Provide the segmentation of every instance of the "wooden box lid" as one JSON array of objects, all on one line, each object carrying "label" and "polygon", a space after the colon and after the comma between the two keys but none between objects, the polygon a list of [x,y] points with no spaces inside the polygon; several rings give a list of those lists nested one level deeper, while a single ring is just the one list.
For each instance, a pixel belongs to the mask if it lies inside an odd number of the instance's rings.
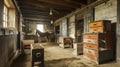
[{"label": "wooden box lid", "polygon": [[42,44],[38,43],[33,43],[35,44],[31,44],[31,49],[43,49],[43,48]]}]

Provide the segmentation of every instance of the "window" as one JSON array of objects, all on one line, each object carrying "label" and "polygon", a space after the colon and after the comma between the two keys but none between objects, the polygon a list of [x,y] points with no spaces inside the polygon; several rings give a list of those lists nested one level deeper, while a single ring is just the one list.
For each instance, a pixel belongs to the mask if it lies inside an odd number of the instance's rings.
[{"label": "window", "polygon": [[3,26],[4,28],[15,29],[16,19],[16,11],[14,7],[13,5],[12,7],[12,1],[10,0],[4,0],[4,4],[3,17]]},{"label": "window", "polygon": [[8,17],[8,9],[4,4],[4,8],[3,17],[3,27],[7,28],[5,27],[7,27]]},{"label": "window", "polygon": [[8,15],[9,19],[8,17],[8,25],[7,23],[8,26],[7,27],[11,28],[15,28],[15,23],[16,25],[15,20],[16,22],[16,16],[15,9],[11,8],[9,8]]},{"label": "window", "polygon": [[42,32],[44,32],[44,25],[42,24],[38,24],[37,27],[38,30]]}]

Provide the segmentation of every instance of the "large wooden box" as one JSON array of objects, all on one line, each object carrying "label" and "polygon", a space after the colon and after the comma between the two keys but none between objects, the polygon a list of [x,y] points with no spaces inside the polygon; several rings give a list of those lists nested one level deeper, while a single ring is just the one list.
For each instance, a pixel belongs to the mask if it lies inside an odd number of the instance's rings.
[{"label": "large wooden box", "polygon": [[83,42],[85,43],[98,45],[99,47],[103,47],[109,49],[111,49],[113,45],[112,40],[112,38],[113,34],[111,33],[87,33],[83,34]]},{"label": "large wooden box", "polygon": [[102,20],[100,21],[90,22],[89,25],[89,32],[93,33],[94,32],[101,32],[99,33],[107,32],[111,32],[111,21],[106,20]]},{"label": "large wooden box", "polygon": [[44,67],[44,49],[41,44],[37,43],[33,44],[31,44],[31,50],[32,62],[32,66],[34,66],[34,62],[41,62],[42,66]]},{"label": "large wooden box", "polygon": [[112,33],[87,33],[83,34],[83,40],[84,44],[83,47],[84,45],[83,50],[84,57],[97,63],[98,64],[99,64],[113,60],[114,60],[115,55],[114,54],[115,44],[113,44],[113,40],[111,39],[115,39],[112,37],[114,37]]}]

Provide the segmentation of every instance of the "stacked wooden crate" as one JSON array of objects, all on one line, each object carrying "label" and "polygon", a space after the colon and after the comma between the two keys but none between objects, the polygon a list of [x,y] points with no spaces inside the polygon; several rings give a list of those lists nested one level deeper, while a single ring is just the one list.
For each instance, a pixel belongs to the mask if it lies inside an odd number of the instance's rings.
[{"label": "stacked wooden crate", "polygon": [[115,43],[114,45],[112,40],[114,36],[113,35],[111,31],[111,21],[105,20],[101,20],[103,21],[90,22],[89,25],[89,33],[84,33],[83,36],[84,47],[83,50],[84,57],[97,63],[98,64],[99,64],[109,61],[113,60],[115,55],[114,54]]}]

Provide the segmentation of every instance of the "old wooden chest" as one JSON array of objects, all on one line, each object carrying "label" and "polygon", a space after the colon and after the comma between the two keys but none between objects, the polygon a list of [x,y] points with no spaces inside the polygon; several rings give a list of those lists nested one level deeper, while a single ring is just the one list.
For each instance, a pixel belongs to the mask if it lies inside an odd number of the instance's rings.
[{"label": "old wooden chest", "polygon": [[32,63],[32,67],[33,67],[35,62],[41,62],[41,67],[44,67],[44,49],[42,45],[38,43],[34,43],[36,44],[31,44],[31,51]]}]

